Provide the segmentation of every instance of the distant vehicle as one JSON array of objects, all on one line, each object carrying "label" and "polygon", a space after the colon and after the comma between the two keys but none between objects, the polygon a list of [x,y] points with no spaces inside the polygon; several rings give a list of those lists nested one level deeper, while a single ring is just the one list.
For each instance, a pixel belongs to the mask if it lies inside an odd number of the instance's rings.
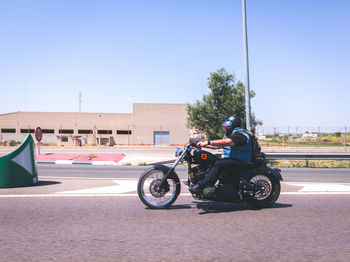
[{"label": "distant vehicle", "polygon": [[324,139],[323,142],[332,142],[328,139]]}]

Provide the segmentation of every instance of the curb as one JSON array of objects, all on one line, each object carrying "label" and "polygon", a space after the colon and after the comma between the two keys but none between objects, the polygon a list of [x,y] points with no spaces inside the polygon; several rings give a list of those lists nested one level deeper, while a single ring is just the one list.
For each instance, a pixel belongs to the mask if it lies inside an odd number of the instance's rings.
[{"label": "curb", "polygon": [[36,163],[39,164],[55,164],[68,165],[72,164],[89,165],[94,165],[98,166],[109,165],[109,166],[114,165],[118,165],[118,163],[111,161],[83,161],[65,160],[37,160]]},{"label": "curb", "polygon": [[163,165],[170,164],[175,162],[175,160],[165,160],[167,161],[162,161],[149,163],[146,165],[157,165],[158,164]]},{"label": "curb", "polygon": [[[36,163],[39,164],[46,164],[67,165],[84,165],[105,166],[124,166],[126,162],[127,163],[133,162],[130,165],[135,166],[139,165],[136,163],[137,161],[124,162],[122,161],[118,162],[110,161],[88,161],[68,160],[37,160]],[[151,165],[162,164],[169,164],[174,162],[175,160],[165,160],[161,161],[149,161],[151,162],[141,161],[142,162],[146,162],[147,166]],[[125,165],[129,166],[129,164]]]}]

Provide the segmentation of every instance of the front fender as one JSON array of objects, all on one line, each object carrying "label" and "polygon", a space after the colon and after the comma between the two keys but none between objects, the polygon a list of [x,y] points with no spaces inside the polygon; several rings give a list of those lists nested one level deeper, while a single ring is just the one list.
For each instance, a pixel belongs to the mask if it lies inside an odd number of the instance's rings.
[{"label": "front fender", "polygon": [[[163,171],[164,175],[168,174],[167,173],[170,169],[171,168],[167,166],[162,164],[154,164],[152,168],[154,169]],[[176,183],[179,183],[180,181],[178,176],[175,172],[174,170],[169,174],[168,178],[173,179],[174,179]]]}]

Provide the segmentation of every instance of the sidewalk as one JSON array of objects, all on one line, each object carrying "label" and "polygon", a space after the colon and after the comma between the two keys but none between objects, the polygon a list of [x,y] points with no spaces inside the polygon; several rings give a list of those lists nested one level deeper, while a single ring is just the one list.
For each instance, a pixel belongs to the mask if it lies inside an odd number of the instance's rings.
[{"label": "sidewalk", "polygon": [[65,153],[67,154],[61,153],[45,153],[43,154],[36,154],[37,163],[68,164],[80,164],[103,165],[112,165],[116,164],[124,158],[126,154],[117,154],[95,153],[84,154],[78,153]]},{"label": "sidewalk", "polygon": [[[175,158],[173,146],[165,147],[136,147],[131,147],[96,148],[79,148],[73,149],[47,148],[43,147],[40,155],[36,154],[36,163],[59,164],[75,164],[98,165],[147,165],[162,162],[169,162],[174,161]],[[262,151],[268,153],[287,153],[291,152],[298,153],[309,153],[313,152],[326,153],[347,152],[344,148],[340,147],[330,148],[298,148],[288,147],[284,148],[272,147],[267,148],[263,148]],[[8,154],[16,148],[2,148],[0,151],[0,157]]]},{"label": "sidewalk", "polygon": [[[98,165],[147,165],[159,162],[164,162],[174,160],[175,158],[173,153],[156,155],[145,152],[142,153],[138,152],[128,152],[127,154],[121,153],[56,153],[46,153],[36,154],[35,158],[37,163],[54,164],[75,164]],[[0,157],[7,154],[1,153],[0,152]]]}]

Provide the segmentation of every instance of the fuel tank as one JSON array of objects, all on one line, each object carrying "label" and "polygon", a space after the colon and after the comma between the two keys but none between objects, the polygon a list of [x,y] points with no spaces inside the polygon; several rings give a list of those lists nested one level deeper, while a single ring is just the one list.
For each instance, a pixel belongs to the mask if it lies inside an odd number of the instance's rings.
[{"label": "fuel tank", "polygon": [[219,159],[220,159],[220,157],[207,151],[199,149],[195,149],[193,153],[193,159],[195,164],[199,164],[212,163]]}]

